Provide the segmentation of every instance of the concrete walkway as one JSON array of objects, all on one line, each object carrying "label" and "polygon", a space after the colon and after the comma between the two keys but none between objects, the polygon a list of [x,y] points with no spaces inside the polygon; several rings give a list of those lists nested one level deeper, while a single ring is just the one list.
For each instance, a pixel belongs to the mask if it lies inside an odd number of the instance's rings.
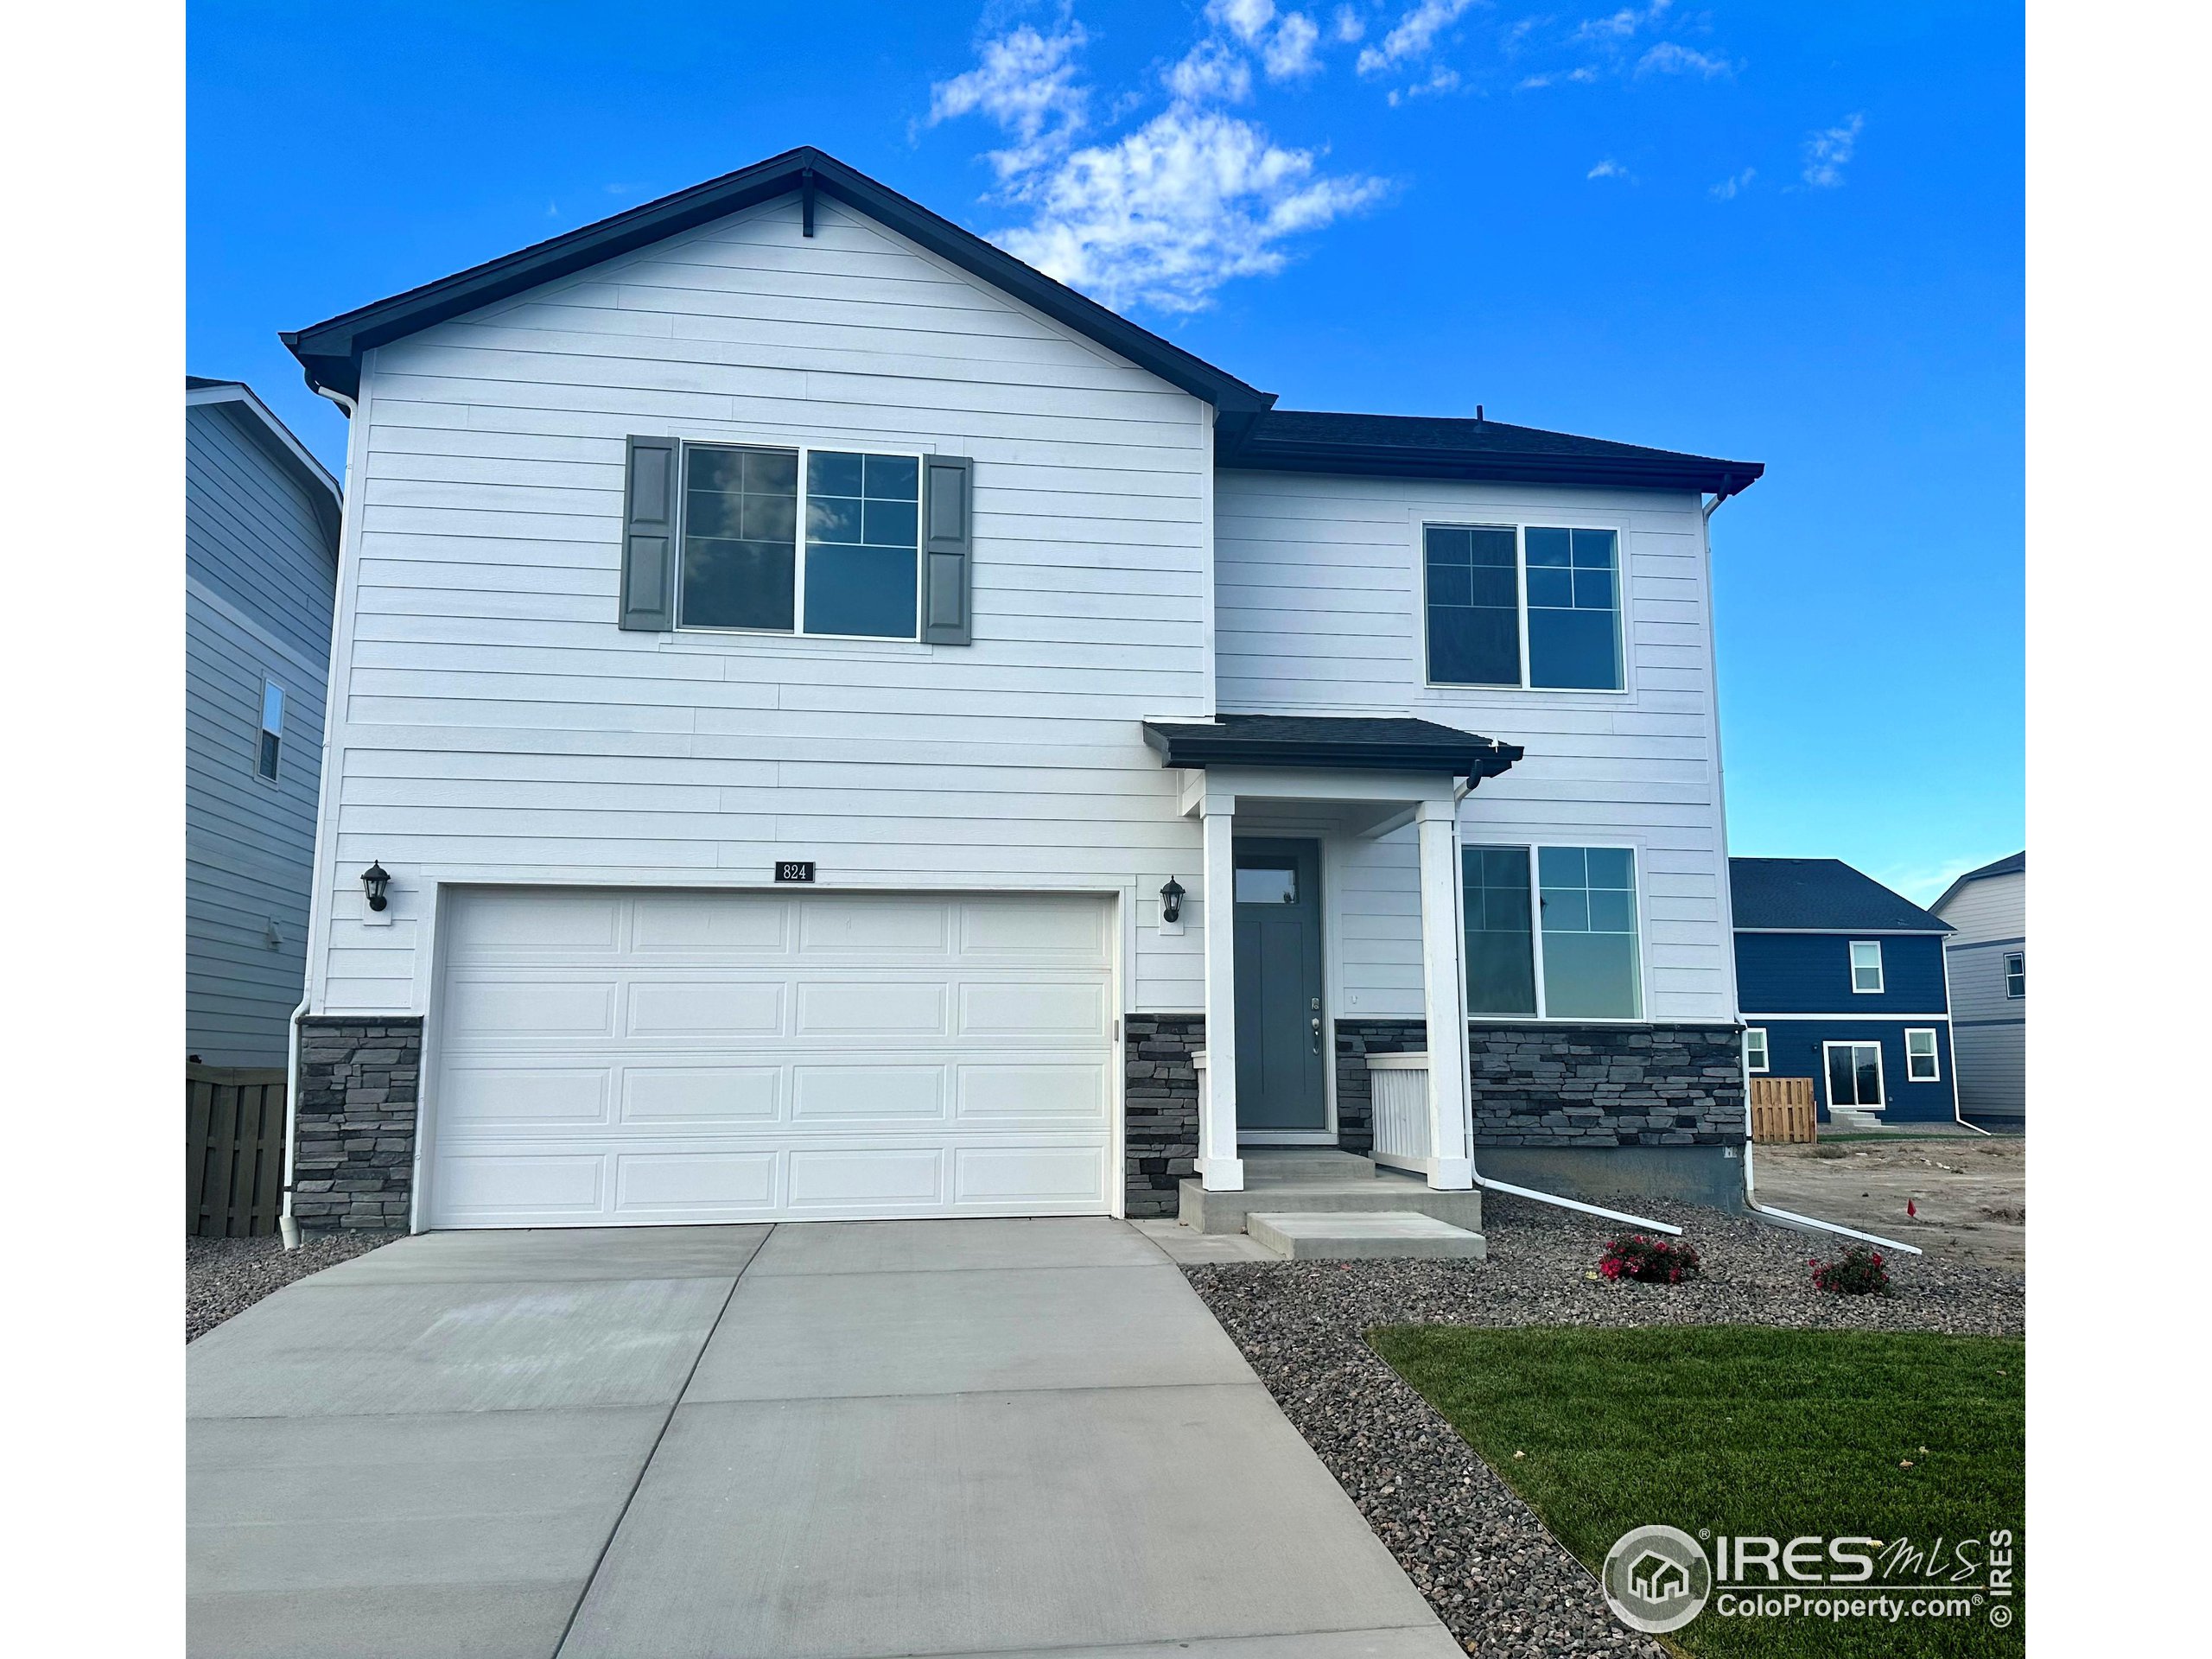
[{"label": "concrete walkway", "polygon": [[1158,1247],[1121,1222],[1067,1219],[438,1234],[399,1242],[281,1291],[188,1347],[191,1653],[397,1659],[837,1659],[921,1656],[1043,1659],[1444,1659],[1459,1650]]}]

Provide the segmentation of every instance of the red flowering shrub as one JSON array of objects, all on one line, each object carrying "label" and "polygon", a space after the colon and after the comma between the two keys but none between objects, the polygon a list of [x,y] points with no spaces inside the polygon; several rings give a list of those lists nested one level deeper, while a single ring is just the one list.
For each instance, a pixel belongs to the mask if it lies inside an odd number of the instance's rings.
[{"label": "red flowering shrub", "polygon": [[1814,1259],[1812,1280],[1817,1288],[1840,1294],[1891,1294],[1892,1291],[1883,1254],[1864,1244],[1850,1246],[1838,1261],[1824,1262]]},{"label": "red flowering shrub", "polygon": [[1700,1257],[1693,1246],[1670,1239],[1649,1239],[1639,1235],[1617,1236],[1609,1243],[1598,1270],[1608,1281],[1628,1279],[1648,1283],[1679,1283],[1700,1272]]}]

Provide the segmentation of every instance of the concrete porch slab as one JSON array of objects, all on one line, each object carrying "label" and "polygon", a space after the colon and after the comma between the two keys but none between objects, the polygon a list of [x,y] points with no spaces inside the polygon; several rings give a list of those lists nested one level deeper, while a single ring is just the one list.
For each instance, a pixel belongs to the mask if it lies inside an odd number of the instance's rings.
[{"label": "concrete porch slab", "polygon": [[972,1269],[1157,1265],[1157,1257],[1122,1223],[1100,1217],[1056,1218],[1001,1218],[941,1221],[887,1221],[781,1224],[748,1269],[748,1279],[792,1274],[911,1273]]},{"label": "concrete porch slab", "polygon": [[1173,1266],[1147,1249],[1147,1266],[864,1274],[826,1274],[750,1277],[741,1283],[684,1395],[686,1402],[940,1394],[982,1390],[1240,1383],[1250,1378],[1244,1360]]},{"label": "concrete porch slab", "polygon": [[1253,1382],[1233,1387],[1125,1389],[681,1405],[580,1611],[562,1659],[717,1659],[744,1653],[802,1659],[1020,1650],[1410,1627],[1442,1633],[1426,1604],[1262,1389]]},{"label": "concrete porch slab", "polygon": [[501,1410],[672,1403],[728,1296],[734,1280],[698,1278],[597,1282],[321,1285],[318,1276],[276,1293],[191,1344],[187,1414],[195,1417],[290,1416]]},{"label": "concrete porch slab", "polygon": [[188,1429],[188,1626],[191,1651],[232,1656],[361,1655],[364,1659],[448,1659],[456,1651],[539,1659],[552,1651],[667,1416],[664,1406],[579,1410],[378,1416],[198,1419]]},{"label": "concrete porch slab", "polygon": [[467,1230],[414,1235],[332,1268],[315,1276],[317,1286],[487,1281],[528,1280],[540,1282],[701,1277],[731,1280],[741,1274],[772,1229],[765,1224],[742,1225]]},{"label": "concrete porch slab", "polygon": [[1309,1260],[1482,1258],[1487,1255],[1484,1236],[1425,1215],[1407,1211],[1359,1212],[1248,1213],[1245,1218],[1249,1237],[1281,1260]]},{"label": "concrete porch slab", "polygon": [[1179,1220],[1202,1234],[1227,1234],[1245,1231],[1245,1218],[1249,1213],[1400,1211],[1420,1213],[1478,1233],[1482,1226],[1482,1194],[1479,1190],[1438,1191],[1417,1178],[1390,1170],[1380,1170],[1369,1178],[1347,1180],[1273,1180],[1254,1184],[1239,1192],[1207,1191],[1198,1179],[1184,1179],[1179,1186]]}]

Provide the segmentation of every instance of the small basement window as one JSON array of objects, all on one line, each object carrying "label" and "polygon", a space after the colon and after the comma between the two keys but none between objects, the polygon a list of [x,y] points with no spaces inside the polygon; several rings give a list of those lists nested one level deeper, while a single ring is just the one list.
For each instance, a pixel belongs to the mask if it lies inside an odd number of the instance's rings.
[{"label": "small basement window", "polygon": [[257,775],[273,782],[278,776],[283,724],[284,692],[281,685],[272,680],[264,680],[256,766]]},{"label": "small basement window", "polygon": [[1935,1083],[1941,1081],[1937,1047],[1937,1033],[1932,1028],[1908,1028],[1904,1033],[1907,1077],[1910,1082]]},{"label": "small basement window", "polygon": [[1766,1074],[1770,1069],[1768,1035],[1766,1028],[1747,1027],[1744,1033],[1743,1047],[1745,1071],[1752,1074]]},{"label": "small basement window", "polygon": [[1855,994],[1880,994],[1885,988],[1881,941],[1853,941],[1849,944],[1852,991]]}]

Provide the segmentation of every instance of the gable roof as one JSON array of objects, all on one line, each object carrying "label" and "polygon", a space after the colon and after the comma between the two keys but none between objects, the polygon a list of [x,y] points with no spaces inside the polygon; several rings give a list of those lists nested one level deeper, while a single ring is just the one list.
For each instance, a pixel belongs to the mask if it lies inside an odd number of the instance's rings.
[{"label": "gable roof", "polygon": [[1939,912],[1968,883],[1982,879],[2024,873],[2025,854],[2023,850],[1959,875],[1930,908]]},{"label": "gable roof", "polygon": [[1785,931],[1950,933],[1952,926],[1840,860],[1736,857],[1729,859],[1734,927],[1738,931]]},{"label": "gable roof", "polygon": [[1271,410],[1260,415],[1227,442],[1217,438],[1217,465],[1238,468],[1592,484],[1700,491],[1726,496],[1740,492],[1764,474],[1764,464],[1695,455],[1481,419],[1450,418]]},{"label": "gable roof", "polygon": [[342,505],[342,486],[260,399],[247,383],[186,375],[187,406],[227,405],[239,415],[245,429],[258,448],[307,487],[334,550]]},{"label": "gable roof", "polygon": [[769,200],[799,193],[810,227],[815,195],[830,196],[1215,408],[1216,464],[1241,468],[1544,482],[1711,492],[1724,497],[1741,491],[1762,474],[1764,467],[1479,420],[1273,410],[1275,397],[1125,318],[817,149],[804,146],[609,218],[279,337],[302,365],[310,386],[356,397],[365,352]]},{"label": "gable roof", "polygon": [[797,192],[830,196],[1215,407],[1225,418],[1247,416],[1270,406],[1275,398],[1131,321],[817,149],[801,147],[529,247],[279,337],[302,363],[311,386],[356,396],[363,352],[750,207]]}]

